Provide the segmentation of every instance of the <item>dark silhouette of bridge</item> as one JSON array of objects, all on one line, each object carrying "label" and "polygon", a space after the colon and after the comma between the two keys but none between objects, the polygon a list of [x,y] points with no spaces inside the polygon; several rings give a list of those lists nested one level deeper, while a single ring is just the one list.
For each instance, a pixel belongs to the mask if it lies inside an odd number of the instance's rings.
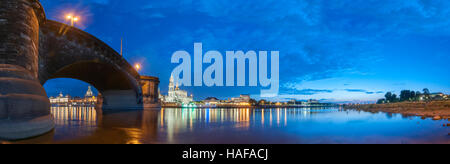
[{"label": "dark silhouette of bridge", "polygon": [[[120,110],[143,109],[145,105],[158,106],[157,94],[158,78],[142,77],[122,56],[106,44],[95,37],[83,31],[64,24],[46,19],[43,7],[38,0],[0,0],[0,138],[9,139],[21,139],[42,134],[54,128],[53,120],[50,114],[50,104],[43,86],[48,80],[56,78],[73,78],[89,83],[98,89],[102,95],[103,103],[103,110]],[[147,85],[146,90],[142,90],[143,84]]]}]

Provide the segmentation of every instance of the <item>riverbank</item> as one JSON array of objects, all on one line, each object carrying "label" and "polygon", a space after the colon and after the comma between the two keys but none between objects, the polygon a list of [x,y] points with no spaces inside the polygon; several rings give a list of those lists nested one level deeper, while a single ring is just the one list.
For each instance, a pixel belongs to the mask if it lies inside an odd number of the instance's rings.
[{"label": "riverbank", "polygon": [[378,104],[365,104],[345,105],[343,109],[353,109],[360,110],[368,112],[377,112],[396,113],[405,114],[403,115],[420,116],[426,118],[432,118],[435,120],[450,119],[450,99],[445,101],[441,101],[421,102],[402,102],[398,103]]}]

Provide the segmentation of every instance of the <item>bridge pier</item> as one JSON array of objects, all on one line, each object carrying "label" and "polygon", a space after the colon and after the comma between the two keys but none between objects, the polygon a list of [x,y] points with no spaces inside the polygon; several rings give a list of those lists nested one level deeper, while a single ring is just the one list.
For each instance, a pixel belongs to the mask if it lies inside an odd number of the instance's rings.
[{"label": "bridge pier", "polygon": [[105,111],[118,111],[137,110],[142,110],[143,108],[143,104],[139,102],[137,95],[136,97],[136,92],[132,90],[111,90],[107,91],[103,91],[102,94],[103,100],[102,109]]},{"label": "bridge pier", "polygon": [[45,15],[42,7],[38,0],[2,0],[0,4],[0,138],[14,140],[27,138],[43,134],[53,129],[54,125],[53,120],[50,114],[50,104],[45,91],[38,79],[39,31],[39,25],[45,21]]}]

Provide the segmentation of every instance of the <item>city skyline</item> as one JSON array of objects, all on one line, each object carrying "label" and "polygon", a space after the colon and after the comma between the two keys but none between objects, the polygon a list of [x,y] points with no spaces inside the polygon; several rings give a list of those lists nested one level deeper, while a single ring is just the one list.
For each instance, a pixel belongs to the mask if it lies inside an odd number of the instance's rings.
[{"label": "city skyline", "polygon": [[[170,64],[170,56],[177,50],[186,49],[192,53],[192,43],[202,41],[206,50],[274,50],[280,50],[280,96],[276,99],[322,99],[335,102],[348,101],[375,101],[390,91],[398,93],[403,89],[420,90],[427,87],[433,92],[449,93],[449,70],[445,65],[449,58],[446,54],[450,51],[446,46],[450,40],[449,31],[444,28],[450,23],[447,19],[450,3],[445,1],[342,1],[331,3],[320,1],[311,2],[305,1],[268,1],[258,4],[253,2],[203,1],[183,1],[179,3],[172,1],[139,1],[127,2],[103,0],[83,1],[42,1],[48,18],[62,22],[67,21],[64,16],[71,12],[80,16],[81,20],[75,26],[95,35],[119,52],[121,39],[124,38],[124,57],[131,63],[142,63],[141,73],[160,77],[162,86],[168,86],[170,74],[176,64]],[[242,94],[250,94],[257,99],[260,87],[235,87],[231,88],[217,87],[184,87],[189,93],[193,93],[197,100],[212,96],[220,98],[233,97]],[[76,92],[87,84],[57,79],[49,82],[45,87],[50,95],[60,84],[68,84],[69,90]],[[254,12],[265,8],[268,13]],[[249,6],[255,6],[250,10],[242,10]],[[167,88],[161,87],[162,92],[167,93]],[[229,6],[224,9],[217,6]]]},{"label": "city skyline", "polygon": [[133,0],[0,0],[0,144],[143,144],[169,146],[167,150],[158,147],[148,154],[167,161],[277,161],[281,159],[297,160],[299,153],[274,145],[295,144],[449,144],[450,111],[449,62],[450,24],[450,2],[442,0],[276,0],[250,1],[226,0]]}]

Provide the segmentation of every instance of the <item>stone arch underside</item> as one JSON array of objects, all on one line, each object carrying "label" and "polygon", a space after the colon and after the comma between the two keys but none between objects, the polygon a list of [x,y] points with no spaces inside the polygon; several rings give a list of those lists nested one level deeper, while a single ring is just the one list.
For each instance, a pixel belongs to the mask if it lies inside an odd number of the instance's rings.
[{"label": "stone arch underside", "polygon": [[103,42],[91,35],[75,28],[70,27],[64,24],[53,21],[47,21],[40,29],[39,60],[39,81],[43,84],[50,79],[59,78],[70,78],[80,80],[88,83],[94,86],[102,94],[103,100],[103,109],[108,110],[117,110],[138,109],[142,109],[142,90],[139,83],[140,76],[132,66],[118,53]]}]

